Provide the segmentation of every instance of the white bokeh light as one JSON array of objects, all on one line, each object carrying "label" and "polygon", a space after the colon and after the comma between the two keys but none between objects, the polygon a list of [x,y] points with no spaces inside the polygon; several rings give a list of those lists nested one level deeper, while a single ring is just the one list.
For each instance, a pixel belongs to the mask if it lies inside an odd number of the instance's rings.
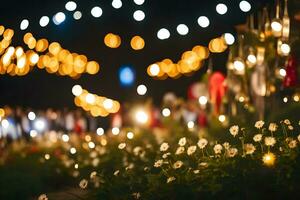
[{"label": "white bokeh light", "polygon": [[65,6],[66,10],[70,11],[74,11],[77,7],[77,5],[74,1],[70,1],[66,3]]},{"label": "white bokeh light", "polygon": [[29,25],[29,21],[27,19],[23,19],[20,25],[20,29],[22,30],[26,30],[27,29]]},{"label": "white bokeh light", "polygon": [[91,13],[93,17],[98,18],[103,14],[103,12],[101,8],[97,6],[96,6],[91,9]]},{"label": "white bokeh light", "polygon": [[71,154],[75,154],[77,152],[76,148],[72,147],[71,149],[70,147],[70,152]]},{"label": "white bokeh light", "polygon": [[48,25],[50,21],[50,20],[48,16],[42,16],[40,19],[39,23],[41,27],[44,27]]},{"label": "white bokeh light", "polygon": [[113,101],[110,99],[105,99],[103,103],[103,107],[108,110],[113,108]]},{"label": "white bokeh light", "polygon": [[67,134],[63,134],[62,136],[62,140],[65,142],[68,142],[69,140],[69,136]]},{"label": "white bokeh light", "polygon": [[158,64],[153,64],[151,65],[149,70],[151,75],[153,76],[157,76],[159,74],[160,70],[160,68]]},{"label": "white bokeh light", "polygon": [[94,104],[96,100],[95,96],[94,95],[89,93],[90,94],[87,94],[85,99],[87,103],[92,104]]},{"label": "white bokeh light", "polygon": [[231,45],[234,44],[235,40],[234,36],[230,33],[225,33],[224,35],[224,39],[227,45]]},{"label": "white bokeh light", "polygon": [[37,119],[34,124],[35,129],[41,132],[42,131],[44,131],[46,127],[46,121],[43,119]]},{"label": "white bokeh light", "polygon": [[249,12],[251,9],[251,4],[247,1],[244,0],[240,2],[239,5],[240,9],[244,12]]},{"label": "white bokeh light", "polygon": [[142,96],[146,94],[147,90],[147,87],[144,85],[139,85],[137,88],[137,93]]},{"label": "white bokeh light", "polygon": [[195,124],[193,121],[189,121],[187,124],[187,126],[189,129],[193,129],[195,125]]},{"label": "white bokeh light", "polygon": [[31,111],[31,112],[28,113],[28,119],[32,121],[36,119],[36,114],[35,113]]},{"label": "white bokeh light", "polygon": [[66,17],[64,13],[62,12],[58,12],[58,13],[54,15],[53,20],[54,24],[56,25],[60,25],[61,23],[65,21]]},{"label": "white bokeh light", "polygon": [[199,26],[202,26],[200,27],[204,28],[208,27],[210,23],[209,19],[205,16],[201,16],[198,18],[198,22]]},{"label": "white bokeh light", "polygon": [[164,108],[162,111],[162,115],[165,117],[169,117],[171,114],[171,112],[169,108]]},{"label": "white bokeh light", "polygon": [[142,110],[140,110],[136,112],[135,117],[136,121],[141,124],[145,124],[147,123],[149,118],[146,112]]},{"label": "white bokeh light", "polygon": [[73,18],[76,20],[78,20],[82,18],[82,13],[80,11],[76,11],[75,13],[74,11]]},{"label": "white bokeh light", "polygon": [[133,17],[136,21],[140,21],[144,20],[145,16],[145,14],[142,10],[138,10],[134,12]]},{"label": "white bokeh light", "polygon": [[286,75],[286,70],[282,68],[279,70],[279,72],[280,76],[285,77]]},{"label": "white bokeh light", "polygon": [[226,14],[228,9],[226,5],[222,3],[221,3],[216,6],[216,10],[218,14],[222,15]]},{"label": "white bokeh light", "polygon": [[208,101],[207,97],[205,96],[200,96],[198,100],[200,105],[206,105]]},{"label": "white bokeh light", "polygon": [[122,1],[120,0],[113,0],[112,3],[113,8],[118,9],[122,7]]},{"label": "white bokeh light", "polygon": [[7,119],[3,119],[1,122],[1,126],[6,129],[9,127],[9,121]]},{"label": "white bokeh light", "polygon": [[280,49],[284,56],[285,54],[285,56],[289,55],[289,54],[291,50],[291,49],[289,45],[285,43],[283,43],[280,47]]},{"label": "white bokeh light", "polygon": [[112,127],[112,134],[114,135],[118,135],[120,133],[120,129],[118,127],[114,127],[113,129]]},{"label": "white bokeh light", "polygon": [[72,89],[72,94],[75,96],[80,96],[82,94],[83,90],[81,86],[79,85],[74,85]]},{"label": "white bokeh light", "polygon": [[104,129],[100,127],[101,128],[97,128],[96,132],[98,136],[100,136],[104,135]]},{"label": "white bokeh light", "polygon": [[160,29],[157,33],[157,37],[161,40],[164,40],[169,38],[170,37],[170,33],[168,29],[164,28]]},{"label": "white bokeh light", "polygon": [[133,139],[134,135],[133,132],[128,132],[127,135],[128,140],[129,139]]},{"label": "white bokeh light", "polygon": [[138,5],[140,5],[144,4],[145,0],[134,0],[134,3]]},{"label": "white bokeh light", "polygon": [[181,35],[187,35],[189,31],[189,28],[184,24],[179,24],[177,27],[177,32]]}]

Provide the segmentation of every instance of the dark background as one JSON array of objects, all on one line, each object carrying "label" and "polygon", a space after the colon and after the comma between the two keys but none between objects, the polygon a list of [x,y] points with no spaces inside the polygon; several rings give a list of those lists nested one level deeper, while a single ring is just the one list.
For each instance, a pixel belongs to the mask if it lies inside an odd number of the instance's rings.
[{"label": "dark background", "polygon": [[[210,39],[220,36],[225,32],[230,32],[235,34],[234,25],[244,23],[248,14],[239,10],[239,0],[146,0],[142,6],[135,5],[132,0],[122,0],[123,4],[122,9],[114,9],[111,5],[111,0],[75,0],[78,10],[82,12],[83,16],[78,22],[72,18],[73,12],[65,11],[65,4],[68,0],[37,0],[17,1],[1,1],[0,8],[0,23],[7,28],[12,28],[16,31],[13,40],[13,45],[26,47],[22,40],[24,34],[29,31],[37,38],[46,37],[50,42],[57,41],[65,48],[73,52],[86,55],[89,59],[98,61],[101,67],[99,73],[93,76],[84,74],[79,80],[74,80],[68,77],[63,77],[52,74],[47,74],[45,70],[35,69],[27,75],[22,77],[11,77],[7,75],[0,75],[0,106],[7,105],[18,105],[27,107],[40,108],[55,107],[53,108],[73,107],[73,97],[70,90],[74,84],[80,84],[92,93],[122,101],[131,101],[139,98],[136,93],[136,85],[144,83],[148,88],[147,97],[153,97],[155,103],[159,103],[163,95],[168,91],[172,91],[181,96],[186,96],[188,86],[201,78],[207,68],[207,64],[200,70],[189,77],[182,77],[176,80],[169,79],[164,81],[154,80],[147,75],[146,70],[149,64],[159,61],[165,58],[171,58],[174,62],[178,61],[182,53],[196,45],[207,45]],[[136,81],[134,86],[130,88],[122,88],[119,83],[118,76],[119,67],[124,64],[131,65],[136,69]],[[41,16],[46,15],[50,17],[62,10],[66,15],[66,21],[57,27],[51,20],[49,25],[43,28],[39,26],[39,20]],[[110,49],[103,44],[103,37],[110,32],[118,34],[122,37],[122,46],[117,49]],[[225,72],[227,56],[227,52],[220,54],[212,54],[214,70],[219,70]],[[135,35],[140,35],[145,39],[146,45],[142,51],[135,51],[130,48],[130,39]],[[169,39],[161,41],[156,36],[158,29],[166,27],[172,35]],[[197,20],[200,15],[206,15],[210,20],[210,26],[204,30],[198,25]],[[131,14],[138,9],[144,10],[146,17],[142,22],[135,22]],[[258,9],[271,0],[248,0],[252,6],[251,13]],[[176,31],[176,26],[181,23],[186,24],[189,28],[189,34],[181,37]],[[228,6],[228,12],[222,16],[215,11],[215,5],[222,2]],[[103,9],[103,15],[99,18],[94,18],[90,13],[90,9],[97,5]],[[20,23],[25,17],[30,23],[29,28],[23,32],[19,30]]]}]

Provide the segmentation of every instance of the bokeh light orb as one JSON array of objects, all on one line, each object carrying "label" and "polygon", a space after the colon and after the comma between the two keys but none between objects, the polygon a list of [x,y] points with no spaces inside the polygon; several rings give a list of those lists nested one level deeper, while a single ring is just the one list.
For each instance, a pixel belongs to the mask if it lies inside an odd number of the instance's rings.
[{"label": "bokeh light orb", "polygon": [[145,0],[134,0],[134,3],[138,5],[140,5],[144,4]]},{"label": "bokeh light orb", "polygon": [[149,66],[149,71],[151,76],[157,76],[159,74],[160,70],[160,68],[158,64],[153,64]]},{"label": "bokeh light orb", "polygon": [[39,23],[41,27],[44,27],[48,25],[50,21],[50,20],[48,16],[42,16],[40,19]]},{"label": "bokeh light orb", "polygon": [[98,136],[100,136],[104,135],[104,131],[105,132],[103,128],[99,127],[100,128],[97,128],[96,132]]},{"label": "bokeh light orb", "polygon": [[201,16],[198,18],[198,22],[199,26],[202,26],[200,27],[204,28],[208,27],[210,23],[209,19],[205,16]]},{"label": "bokeh light orb", "polygon": [[176,29],[179,34],[182,35],[187,35],[189,31],[189,27],[188,29],[187,25],[183,24],[179,24]]},{"label": "bokeh light orb", "polygon": [[79,85],[74,85],[72,89],[72,94],[75,96],[80,96],[82,94],[83,90],[81,86]]},{"label": "bokeh light orb", "polygon": [[100,7],[96,6],[91,9],[91,13],[93,17],[97,18],[101,17],[101,16],[103,13],[102,9]]},{"label": "bokeh light orb", "polygon": [[171,112],[169,108],[164,108],[162,111],[162,115],[165,117],[169,117],[171,114]]},{"label": "bokeh light orb", "polygon": [[70,11],[74,11],[77,7],[77,5],[74,1],[70,1],[66,3],[65,6],[66,10]]},{"label": "bokeh light orb", "polygon": [[54,24],[56,25],[60,25],[61,23],[65,21],[66,17],[64,13],[62,12],[58,12],[58,13],[54,15],[53,20]]},{"label": "bokeh light orb", "polygon": [[119,71],[119,79],[122,86],[129,86],[133,85],[133,84],[135,80],[135,73],[134,69],[130,66],[122,66]]},{"label": "bokeh light orb", "polygon": [[223,36],[225,41],[227,45],[231,45],[234,44],[235,40],[235,37],[230,33],[225,33]]},{"label": "bokeh light orb", "polygon": [[170,33],[168,29],[164,28],[162,28],[157,32],[157,36],[160,40],[164,40],[169,38],[170,37]]},{"label": "bokeh light orb", "polygon": [[149,118],[148,114],[143,110],[138,110],[135,115],[135,117],[136,121],[140,124],[146,124],[148,122]]},{"label": "bokeh light orb", "polygon": [[118,9],[122,7],[122,1],[120,0],[113,0],[112,3],[113,8]]},{"label": "bokeh light orb", "polygon": [[31,111],[31,112],[28,113],[28,119],[32,121],[36,119],[36,114],[35,113]]},{"label": "bokeh light orb", "polygon": [[137,91],[138,95],[142,95],[141,96],[145,95],[147,91],[147,87],[144,85],[142,84],[137,87]]},{"label": "bokeh light orb", "polygon": [[138,10],[133,13],[133,18],[137,21],[143,21],[145,17],[145,13],[141,10]]},{"label": "bokeh light orb", "polygon": [[217,13],[221,15],[222,15],[226,14],[228,9],[226,5],[222,3],[218,3],[220,4],[217,4],[216,9]]},{"label": "bokeh light orb", "polygon": [[248,1],[244,0],[242,0],[239,4],[240,9],[244,12],[249,12],[251,9],[251,5]]},{"label": "bokeh light orb", "polygon": [[143,38],[139,36],[134,36],[131,40],[131,44],[130,42],[132,49],[136,50],[140,50],[144,48],[145,44],[145,42]]},{"label": "bokeh light orb", "polygon": [[21,30],[26,30],[27,29],[29,25],[29,21],[27,19],[23,19],[21,22],[20,27]]},{"label": "bokeh light orb", "polygon": [[109,33],[105,36],[104,41],[104,42],[107,47],[114,48],[118,48],[121,44],[121,37],[117,35],[112,33]]},{"label": "bokeh light orb", "polygon": [[75,13],[74,11],[73,18],[76,20],[78,20],[82,18],[82,13],[80,11],[76,11]]}]

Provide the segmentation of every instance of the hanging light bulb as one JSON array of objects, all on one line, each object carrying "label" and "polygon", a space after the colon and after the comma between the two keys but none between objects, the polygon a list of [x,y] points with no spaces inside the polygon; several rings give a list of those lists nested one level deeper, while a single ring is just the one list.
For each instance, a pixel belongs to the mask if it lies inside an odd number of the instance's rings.
[{"label": "hanging light bulb", "polygon": [[285,0],[284,11],[284,13],[282,21],[282,36],[284,40],[288,40],[290,32],[290,21],[288,11],[288,0]]},{"label": "hanging light bulb", "polygon": [[268,11],[266,7],[265,7],[263,11],[263,17],[265,21],[264,28],[264,33],[265,37],[270,37],[272,34],[271,24]]},{"label": "hanging light bulb", "polygon": [[279,15],[280,15],[280,7],[279,0],[277,0],[276,9],[276,18],[272,20],[271,25],[272,30],[272,34],[276,37],[280,37],[282,34],[282,22]]},{"label": "hanging light bulb", "polygon": [[254,49],[252,48],[250,48],[249,51],[249,53],[247,57],[247,64],[249,67],[253,67],[256,63],[257,61],[257,59],[254,53]]},{"label": "hanging light bulb", "polygon": [[283,56],[288,56],[290,52],[291,49],[289,45],[290,44],[284,43],[282,45],[281,43],[280,50]]},{"label": "hanging light bulb", "polygon": [[244,74],[245,72],[245,64],[243,60],[244,59],[242,59],[238,57],[238,58],[235,59],[233,63],[234,68],[238,75],[239,74]]},{"label": "hanging light bulb", "polygon": [[257,54],[256,58],[257,60],[257,64],[261,65],[262,64],[263,64],[265,57],[265,48],[263,47],[257,47]]}]

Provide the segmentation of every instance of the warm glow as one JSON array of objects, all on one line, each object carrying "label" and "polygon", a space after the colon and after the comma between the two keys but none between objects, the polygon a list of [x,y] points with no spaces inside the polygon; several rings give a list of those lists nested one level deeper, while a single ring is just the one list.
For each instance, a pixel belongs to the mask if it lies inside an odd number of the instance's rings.
[{"label": "warm glow", "polygon": [[200,96],[198,100],[200,105],[202,105],[203,106],[207,104],[208,100],[206,96]]},{"label": "warm glow", "polygon": [[82,94],[83,90],[81,86],[80,85],[77,85],[73,86],[72,90],[72,94],[75,96],[80,96]]},{"label": "warm glow", "polygon": [[127,135],[128,140],[129,139],[133,139],[134,135],[133,132],[128,132]]},{"label": "warm glow", "polygon": [[162,115],[165,117],[169,117],[171,114],[171,112],[169,108],[164,108],[162,111]]},{"label": "warm glow", "polygon": [[263,158],[263,163],[268,166],[273,166],[275,164],[276,156],[272,153],[268,153],[264,155]]},{"label": "warm glow", "polygon": [[141,110],[138,110],[135,115],[135,118],[137,122],[141,124],[145,124],[147,123],[149,119],[148,115],[145,111]]},{"label": "warm glow", "polygon": [[137,88],[137,93],[142,96],[146,94],[147,90],[147,87],[144,85],[139,85]]}]

